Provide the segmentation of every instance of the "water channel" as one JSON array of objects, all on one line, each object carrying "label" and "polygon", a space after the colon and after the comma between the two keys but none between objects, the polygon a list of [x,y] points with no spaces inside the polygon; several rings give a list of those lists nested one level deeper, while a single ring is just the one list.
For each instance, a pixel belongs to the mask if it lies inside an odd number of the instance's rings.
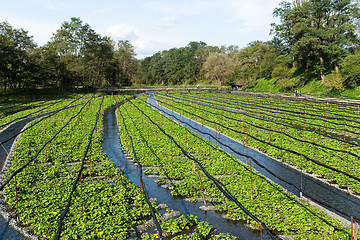
[{"label": "water channel", "polygon": [[[166,203],[170,209],[178,211],[183,214],[192,214],[198,217],[198,220],[208,222],[221,232],[226,232],[243,239],[259,239],[259,232],[248,228],[240,223],[222,218],[220,214],[212,211],[205,211],[198,209],[204,203],[190,203],[180,198],[176,198],[171,195],[170,191],[161,187],[156,183],[154,178],[149,178],[144,175],[143,180],[150,195],[150,197],[159,199],[159,203]],[[105,110],[103,122],[104,137],[103,146],[103,150],[106,154],[114,163],[116,167],[123,168],[125,162],[125,174],[129,180],[133,182],[139,186],[139,180],[137,166],[131,162],[125,160],[125,156],[121,148],[119,140],[118,127],[116,121],[115,111],[118,106],[114,106]],[[303,178],[303,185],[306,191],[355,217],[360,218],[360,202],[359,198],[347,194],[347,193],[314,178],[304,175]],[[256,159],[271,170],[287,180],[299,185],[300,177],[300,172],[254,150],[248,148],[248,154]],[[172,115],[184,122],[203,132],[215,135],[216,133],[212,130],[187,118],[158,105],[153,95],[151,95],[148,100],[149,104],[156,106],[163,110],[165,115]],[[0,132],[0,142],[3,142],[19,132],[28,122],[40,117],[38,116],[21,120]],[[26,239],[24,236],[14,229],[0,216],[0,240],[5,239]],[[293,187],[275,178],[266,171],[253,163],[253,167],[262,174],[297,195],[300,193]],[[240,152],[245,153],[244,145],[218,133],[218,141],[225,143]],[[9,150],[14,140],[14,139],[4,144],[4,148],[0,145],[1,165],[3,165],[7,153],[4,149]],[[219,146],[225,151],[233,155],[245,163],[246,159],[226,147]],[[189,128],[195,133],[208,140],[208,135],[205,135],[196,130]],[[270,239],[267,235],[263,239]],[[218,143],[212,139],[213,143]]]},{"label": "water channel", "polygon": [[[18,121],[8,126],[3,130],[0,133],[0,142],[4,142],[15,135],[16,134],[18,134],[27,123],[41,117],[43,115],[38,115],[40,116],[26,118]],[[11,239],[23,240],[28,239],[24,236],[19,232],[10,226],[8,222],[2,217],[0,217],[0,240]],[[15,139],[16,138],[14,138],[0,146],[1,166],[2,169],[7,155],[7,152],[11,150],[10,149]]]},{"label": "water channel", "polygon": [[[143,180],[150,195],[153,198],[161,199],[160,203],[165,203],[169,208],[184,214],[191,214],[197,216],[199,221],[207,221],[222,232],[227,232],[242,239],[259,239],[259,232],[250,229],[239,223],[222,218],[220,215],[214,212],[206,212],[199,209],[202,203],[189,203],[180,198],[174,198],[169,191],[161,187],[156,183],[154,182],[155,178],[149,178],[143,175]],[[118,106],[114,106],[105,110],[103,122],[104,138],[103,145],[103,149],[107,156],[114,162],[115,166],[121,168],[124,166],[125,156],[121,148],[119,140],[118,127],[116,120],[115,111]],[[19,133],[24,126],[29,122],[41,117],[44,115],[29,118],[18,121],[16,123],[9,126],[0,133],[0,142],[3,142]],[[2,217],[0,217],[0,240],[11,239],[26,240],[27,238],[10,226],[8,222]],[[125,174],[129,180],[139,186],[138,169],[132,162],[126,160],[125,170]],[[3,144],[4,148],[0,146],[1,164],[3,167],[7,153],[10,149],[15,139],[14,138]],[[265,239],[271,239],[265,236]]]},{"label": "water channel", "polygon": [[[4,166],[5,160],[16,138],[14,136],[19,134],[26,124],[30,122],[52,113],[58,110],[53,110],[48,112],[40,114],[16,121],[8,125],[0,131],[0,143],[2,143],[0,146],[0,158],[1,170]],[[26,237],[12,227],[10,225],[10,221],[6,221],[1,215],[0,218],[0,240],[10,239],[23,240],[27,239]],[[69,107],[78,106],[80,104],[76,104]],[[79,103],[82,104],[84,103]]]},{"label": "water channel", "polygon": [[[348,194],[344,191],[308,175],[303,175],[303,190],[311,195],[345,212],[350,215],[360,219],[360,198]],[[162,113],[168,116],[173,115],[181,121],[175,119],[179,124],[184,125],[195,133],[208,140],[208,135],[200,132],[213,134],[213,136],[217,135],[217,140],[211,138],[211,141],[216,144],[225,151],[231,154],[244,163],[246,163],[246,157],[241,156],[227,147],[218,143],[220,142],[231,147],[242,154],[246,154],[246,149],[243,144],[227,137],[221,134],[217,134],[214,130],[193,121],[158,104],[153,95],[149,96],[148,103],[162,110]],[[259,163],[286,180],[300,187],[301,176],[301,172],[293,168],[279,162],[261,153],[250,148],[248,148],[248,155],[256,159]],[[300,192],[292,186],[278,179],[259,166],[253,163],[253,168],[276,183],[280,185],[294,194],[300,197]],[[188,127],[188,124],[195,128]],[[184,124],[179,121],[188,123]]]},{"label": "water channel", "polygon": [[[256,231],[249,228],[240,223],[222,218],[220,214],[212,211],[203,211],[198,208],[204,204],[202,203],[190,203],[180,198],[174,197],[171,195],[170,191],[161,187],[156,183],[154,178],[149,178],[145,175],[143,175],[143,180],[147,190],[151,198],[156,198],[160,201],[157,203],[165,203],[171,209],[179,212],[183,214],[191,214],[197,216],[199,221],[206,221],[208,222],[221,232],[229,233],[242,239],[260,239],[259,231]],[[103,150],[106,154],[114,163],[116,167],[121,168],[125,165],[124,173],[129,180],[139,186],[139,179],[137,166],[130,161],[125,161],[125,156],[121,148],[119,140],[118,126],[116,122],[116,118],[115,114],[116,106],[107,109],[104,114],[103,123],[104,138],[103,143]],[[269,239],[271,238],[265,235],[263,239]]]}]

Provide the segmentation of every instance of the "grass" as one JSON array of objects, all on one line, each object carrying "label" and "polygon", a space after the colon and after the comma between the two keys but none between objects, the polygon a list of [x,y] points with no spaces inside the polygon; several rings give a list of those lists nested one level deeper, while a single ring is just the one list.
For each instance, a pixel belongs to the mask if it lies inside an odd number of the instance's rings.
[{"label": "grass", "polygon": [[360,86],[357,86],[357,87],[349,89],[344,90],[342,93],[342,97],[350,98],[355,99],[360,99]]},{"label": "grass", "polygon": [[276,85],[276,79],[272,78],[273,79],[269,79],[261,78],[262,79],[258,79],[258,81],[255,87],[251,88],[246,88],[245,91],[259,92],[274,93],[285,93],[280,86]]},{"label": "grass", "polygon": [[276,79],[272,78],[273,79],[267,79],[261,78],[263,79],[258,79],[258,82],[256,86],[251,88],[247,88],[243,89],[244,91],[259,92],[264,92],[268,93],[281,94],[292,95],[294,90],[301,90],[303,96],[327,97],[340,98],[356,99],[360,99],[360,86],[352,88],[348,88],[340,92],[338,91],[331,91],[321,84],[320,80],[312,80],[303,86],[292,89],[287,90],[280,86],[276,84]]}]

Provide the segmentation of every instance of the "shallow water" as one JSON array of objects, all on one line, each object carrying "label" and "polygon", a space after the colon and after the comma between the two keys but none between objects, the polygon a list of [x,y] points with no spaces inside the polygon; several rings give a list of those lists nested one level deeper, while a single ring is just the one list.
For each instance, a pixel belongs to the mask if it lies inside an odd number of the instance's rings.
[{"label": "shallow water", "polygon": [[[0,217],[0,240],[4,239],[20,239],[18,240],[27,239],[22,234],[10,226],[8,222],[6,222],[4,218]],[[0,142],[4,142],[5,141],[9,138],[20,132],[23,127],[30,121],[34,120],[36,118],[29,118],[27,119],[21,120],[18,122],[12,125],[2,132],[0,134]],[[3,143],[3,148],[0,144],[1,167],[3,167],[7,154],[7,152],[9,152],[12,145],[15,139],[16,138],[14,138],[4,144]]]},{"label": "shallow water", "polygon": [[[0,150],[1,170],[3,166],[7,155],[10,150],[13,143],[16,137],[13,138],[12,137],[19,133],[24,127],[28,123],[42,117],[52,113],[52,112],[57,110],[54,110],[49,112],[26,118],[18,121],[12,124],[4,130],[5,131],[0,132],[0,143],[8,141],[0,146]],[[19,232],[10,226],[8,222],[0,215],[0,240],[6,239],[19,240],[28,239]],[[6,141],[10,138],[13,139]]]},{"label": "shallow water", "polygon": [[[183,214],[192,214],[198,217],[199,220],[208,222],[221,232],[227,232],[242,239],[259,239],[259,232],[249,229],[240,223],[224,219],[218,213],[210,211],[205,212],[198,208],[204,203],[189,203],[180,198],[174,198],[168,190],[161,188],[158,184],[154,182],[155,178],[149,178],[143,175],[143,179],[147,190],[151,197],[159,199],[158,203],[164,203],[168,205],[170,209],[179,211]],[[345,194],[347,193],[308,176],[303,175],[303,185],[305,190],[311,194],[344,211],[360,219],[360,200],[355,197]],[[111,107],[105,111],[104,118],[104,135],[103,150],[116,166],[123,169],[125,161],[125,156],[121,149],[119,141],[118,128],[115,117],[115,107]],[[300,172],[276,161],[252,149],[248,149],[248,154],[256,159],[271,170],[279,175],[295,184],[300,185]],[[4,239],[27,239],[13,228],[0,216],[0,240]],[[29,118],[20,121],[0,133],[0,143],[17,133],[24,127],[26,123],[36,118]],[[138,168],[131,162],[126,160],[125,169],[125,175],[133,182],[139,186]],[[299,192],[293,187],[277,179],[264,170],[253,163],[253,167],[262,174],[295,194],[299,196]],[[226,137],[218,134],[218,140],[211,139],[212,143],[222,142],[243,153],[246,151],[243,145]],[[192,121],[174,112],[174,115],[182,121],[185,121],[201,131],[216,134],[215,132]],[[14,140],[14,139],[4,144],[4,149],[0,144],[1,167],[3,164],[7,155],[6,151],[9,151]],[[230,149],[219,145],[226,151],[245,163],[247,158],[239,156]],[[191,128],[188,128],[208,141],[208,135],[205,135]],[[173,113],[169,110],[162,108],[168,116]],[[155,105],[157,104],[151,96],[149,102]],[[263,239],[270,239],[266,235]]]},{"label": "shallow water", "polygon": [[[147,190],[151,198],[158,198],[158,204],[163,203],[167,204],[169,208],[182,213],[183,214],[191,214],[197,216],[199,221],[206,221],[208,222],[221,232],[229,233],[242,239],[260,239],[260,232],[248,228],[241,223],[224,219],[220,214],[212,211],[203,211],[198,208],[204,204],[202,202],[196,203],[190,203],[180,198],[172,196],[169,190],[162,188],[155,182],[156,178],[149,178],[145,175],[143,175],[143,180]],[[130,181],[134,182],[138,187],[139,185],[138,167],[128,160],[125,162],[125,156],[121,148],[119,140],[118,127],[116,122],[115,111],[116,107],[111,107],[106,110],[104,114],[103,125],[104,136],[103,149],[106,154],[114,163],[117,167],[123,169],[124,165],[125,165],[124,173]],[[264,239],[270,239],[265,233],[264,235]]]},{"label": "shallow water", "polygon": [[[360,219],[360,199],[351,195],[349,195],[344,191],[316,179],[310,176],[303,174],[303,190],[316,198],[326,202],[326,203],[343,211],[350,215]],[[218,145],[218,146],[244,163],[246,163],[246,157],[241,156],[227,147],[218,143],[220,142],[231,147],[242,154],[246,154],[246,149],[244,145],[220,134],[216,134],[216,132],[206,127],[201,125],[163,107],[157,103],[152,94],[148,100],[149,104],[156,106],[164,111],[163,113],[168,116],[174,115],[180,120],[187,123],[195,128],[195,130],[185,124],[188,128],[208,141],[208,135],[200,132],[201,131],[205,133],[210,133],[214,136],[217,135],[217,140],[211,138],[211,142]],[[277,161],[248,147],[248,155],[256,159],[259,163],[278,175],[297,186],[301,186],[301,172]],[[278,179],[253,162],[252,167],[263,175],[269,178],[276,183],[280,185],[294,194],[300,197],[300,192],[294,187]],[[183,125],[185,125],[175,119],[173,119]],[[347,218],[340,213],[337,214]]]}]

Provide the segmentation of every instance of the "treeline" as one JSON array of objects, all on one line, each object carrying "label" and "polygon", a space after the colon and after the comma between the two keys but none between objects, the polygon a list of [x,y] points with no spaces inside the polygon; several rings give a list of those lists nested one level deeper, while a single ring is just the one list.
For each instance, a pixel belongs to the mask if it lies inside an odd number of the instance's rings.
[{"label": "treeline", "polygon": [[126,40],[115,43],[110,38],[99,35],[87,24],[82,22],[79,18],[73,18],[68,22],[64,22],[45,46],[38,47],[23,29],[14,29],[7,22],[0,23],[0,79],[2,87],[20,87],[25,88],[36,85],[45,86],[88,86],[93,87],[141,84],[151,85],[155,84],[168,85],[210,83],[220,85],[235,85],[249,87],[255,86],[260,78],[274,78],[276,84],[287,90],[301,86],[312,80],[318,80],[330,90],[341,90],[347,87],[353,87],[360,84],[360,56],[358,35],[360,14],[358,3],[350,0],[295,0],[291,2],[282,2],[273,12],[274,16],[280,18],[279,24],[271,24],[273,38],[270,42],[255,41],[240,49],[236,46],[209,46],[203,42],[191,42],[185,47],[164,50],[142,60],[137,60],[133,45]]},{"label": "treeline", "polygon": [[330,90],[341,90],[347,87],[353,87],[360,84],[360,66],[359,35],[358,36],[360,13],[358,3],[350,0],[297,0],[290,2],[282,1],[279,7],[274,10],[273,15],[280,18],[280,24],[272,24],[271,34],[275,37],[269,42],[256,41],[249,43],[247,47],[240,49],[236,46],[224,47],[216,47],[208,46],[204,43],[193,42],[183,48],[166,50],[144,59],[140,68],[143,74],[141,80],[147,84],[170,84],[193,83],[203,80],[213,81],[220,85],[224,84],[250,87],[254,87],[260,78],[269,78],[276,79],[275,83],[284,89],[289,90],[303,85],[312,80],[318,80]]},{"label": "treeline", "polygon": [[61,88],[68,86],[83,86],[96,87],[101,86],[130,85],[136,78],[139,62],[135,57],[134,47],[126,40],[115,43],[108,37],[104,37],[96,33],[88,24],[84,24],[79,18],[72,18],[69,22],[65,21],[47,44],[41,47],[37,47],[32,38],[22,29],[15,29],[6,22],[0,23],[0,81],[4,89],[17,87],[18,88],[27,88],[31,86],[58,86]]}]

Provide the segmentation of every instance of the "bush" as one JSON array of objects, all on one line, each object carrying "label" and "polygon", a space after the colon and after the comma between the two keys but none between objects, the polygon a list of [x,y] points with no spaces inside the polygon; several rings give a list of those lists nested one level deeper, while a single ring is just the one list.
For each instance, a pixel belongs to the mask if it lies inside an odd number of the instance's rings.
[{"label": "bush", "polygon": [[341,92],[345,88],[344,84],[345,80],[341,75],[342,74],[333,71],[332,73],[327,75],[325,79],[324,86],[325,86],[331,91],[337,91]]},{"label": "bush", "polygon": [[345,84],[350,87],[354,87],[360,83],[360,51],[355,52],[355,53],[344,58],[343,62],[341,64],[341,73],[343,77],[344,77],[346,81]]}]

